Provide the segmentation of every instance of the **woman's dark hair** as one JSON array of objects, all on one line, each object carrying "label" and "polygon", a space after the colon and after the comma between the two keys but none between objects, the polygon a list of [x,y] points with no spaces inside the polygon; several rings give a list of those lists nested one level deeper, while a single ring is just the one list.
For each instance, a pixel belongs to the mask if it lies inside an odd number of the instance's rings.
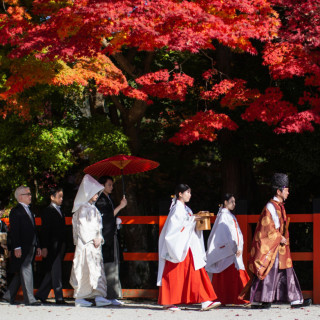
[{"label": "woman's dark hair", "polygon": [[111,180],[113,183],[114,179],[110,176],[101,176],[98,180],[99,183],[103,185],[105,185],[105,183],[109,180]]},{"label": "woman's dark hair", "polygon": [[180,184],[176,186],[175,191],[175,195],[177,199],[179,199],[179,195],[180,191],[182,193],[190,189],[192,189],[186,184]]},{"label": "woman's dark hair", "polygon": [[234,195],[230,193],[226,193],[222,198],[222,205],[224,208],[224,202],[227,201],[228,202],[233,196],[234,198]]},{"label": "woman's dark hair", "polygon": [[49,189],[48,193],[49,197],[53,196],[54,198],[58,192],[63,191],[63,188],[61,187],[53,187]]}]

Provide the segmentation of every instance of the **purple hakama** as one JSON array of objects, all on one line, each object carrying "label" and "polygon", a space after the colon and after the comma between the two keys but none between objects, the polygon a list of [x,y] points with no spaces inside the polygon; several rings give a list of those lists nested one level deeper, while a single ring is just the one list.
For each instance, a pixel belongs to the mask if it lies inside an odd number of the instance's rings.
[{"label": "purple hakama", "polygon": [[300,285],[295,272],[293,268],[279,269],[279,259],[278,254],[273,266],[268,274],[264,280],[259,280],[257,276],[254,279],[251,287],[250,302],[288,302],[292,303],[293,302],[297,303],[299,301],[301,304],[303,301],[303,296],[301,290]]}]

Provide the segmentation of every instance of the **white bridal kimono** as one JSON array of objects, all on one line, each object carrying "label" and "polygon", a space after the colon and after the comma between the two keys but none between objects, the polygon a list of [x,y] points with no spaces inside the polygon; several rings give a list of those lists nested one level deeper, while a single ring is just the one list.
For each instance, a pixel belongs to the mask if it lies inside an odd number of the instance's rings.
[{"label": "white bridal kimono", "polygon": [[222,208],[219,212],[208,239],[207,260],[206,270],[210,273],[219,273],[227,269],[230,265],[234,263],[237,270],[245,270],[242,254],[237,258],[235,253],[239,250],[243,251],[243,236],[238,224],[236,217],[226,208]]},{"label": "white bridal kimono", "polygon": [[[73,240],[76,247],[71,272],[70,283],[74,289],[74,298],[79,299],[93,298],[97,296],[105,297],[107,288],[106,285],[106,277],[104,271],[102,252],[101,246],[103,244],[102,229],[102,220],[101,215],[96,207],[88,202],[95,194],[103,189],[103,186],[99,184],[90,176],[86,175],[83,180],[86,178],[85,185],[80,185],[77,196],[74,203],[72,222],[73,228]],[[93,240],[97,238],[101,239],[101,245],[97,248],[94,247]],[[87,200],[87,202],[82,202]]]},{"label": "white bridal kimono", "polygon": [[190,248],[193,256],[195,270],[201,269],[206,263],[206,257],[202,231],[197,231],[195,228],[196,222],[191,209],[184,205],[181,201],[177,200],[175,205],[171,207],[169,214],[160,235],[159,242],[159,260],[157,284],[160,287],[166,259],[167,260],[174,263],[178,263],[184,261]]}]

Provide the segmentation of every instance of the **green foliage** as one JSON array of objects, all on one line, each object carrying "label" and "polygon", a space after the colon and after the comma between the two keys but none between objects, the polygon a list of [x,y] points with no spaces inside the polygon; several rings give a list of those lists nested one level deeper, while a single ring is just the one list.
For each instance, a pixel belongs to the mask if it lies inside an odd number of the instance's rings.
[{"label": "green foliage", "polygon": [[18,185],[25,184],[30,186],[38,203],[42,202],[43,196],[49,187],[56,184],[61,184],[70,172],[82,172],[85,166],[99,160],[118,153],[129,153],[126,136],[117,128],[111,124],[106,115],[102,115],[91,117],[84,117],[84,88],[76,84],[68,87],[57,87],[45,85],[38,85],[25,91],[21,98],[28,102],[31,118],[27,120],[23,119],[16,115],[10,114],[4,119],[0,117],[0,178],[1,182],[0,191],[3,195],[11,193]]},{"label": "green foliage", "polygon": [[62,126],[52,127],[48,127],[28,122],[22,122],[18,117],[12,117],[0,121],[0,178],[2,182],[1,188],[11,188],[12,190],[19,185],[24,184],[30,185],[33,189],[37,189],[40,183],[50,176],[54,176],[56,181],[65,174],[76,161],[73,152],[70,148],[70,142],[75,139],[78,130]]},{"label": "green foliage", "polygon": [[104,159],[119,153],[128,154],[130,153],[130,151],[127,143],[128,141],[127,137],[123,134],[121,130],[113,125],[111,123],[106,116],[97,115],[89,118],[84,118],[80,121],[79,126],[79,132],[78,141],[80,144],[81,152],[81,156],[86,159],[90,160],[90,164]]}]

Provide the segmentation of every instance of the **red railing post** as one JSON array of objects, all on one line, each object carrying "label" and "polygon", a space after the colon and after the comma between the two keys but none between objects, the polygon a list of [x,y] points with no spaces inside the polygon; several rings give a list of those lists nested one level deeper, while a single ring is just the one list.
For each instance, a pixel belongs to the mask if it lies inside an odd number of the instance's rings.
[{"label": "red railing post", "polygon": [[313,303],[315,304],[319,304],[320,302],[320,231],[319,233],[320,227],[320,214],[316,213],[318,214],[313,214]]},{"label": "red railing post", "polygon": [[244,244],[243,249],[243,260],[246,267],[247,269],[247,264],[248,258],[247,260],[248,251],[250,247],[251,243],[251,239],[248,239],[248,222],[247,215],[237,215],[237,219],[239,224],[239,226],[243,235]]},{"label": "red railing post", "polygon": [[159,236],[161,232],[167,218],[167,216],[159,216]]}]

